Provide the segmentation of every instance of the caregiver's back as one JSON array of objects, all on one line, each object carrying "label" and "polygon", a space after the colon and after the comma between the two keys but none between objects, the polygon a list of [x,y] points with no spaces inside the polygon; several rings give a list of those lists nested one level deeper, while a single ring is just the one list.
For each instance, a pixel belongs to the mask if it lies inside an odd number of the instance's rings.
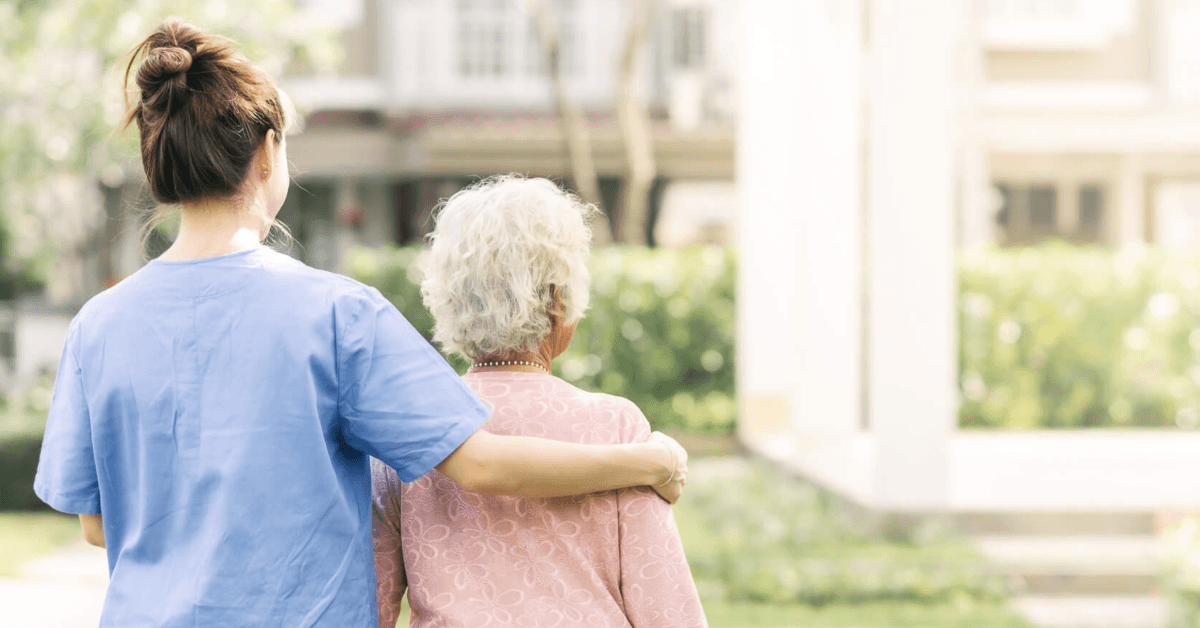
[{"label": "caregiver's back", "polygon": [[[172,249],[111,289],[90,300],[72,323],[60,366],[35,487],[39,496],[58,510],[99,518],[112,576],[102,620],[103,626],[375,626],[368,454],[376,456],[405,476],[417,477],[446,458],[487,418],[487,410],[427,343],[375,289],[306,266],[260,245],[287,193],[286,106],[280,91],[226,41],[179,22],[168,22],[140,46],[136,77],[139,95],[129,115],[141,135],[143,163],[152,192],[161,203],[185,205],[180,235]],[[189,243],[220,242],[223,250],[185,250]],[[233,214],[216,206],[236,204]]]}]

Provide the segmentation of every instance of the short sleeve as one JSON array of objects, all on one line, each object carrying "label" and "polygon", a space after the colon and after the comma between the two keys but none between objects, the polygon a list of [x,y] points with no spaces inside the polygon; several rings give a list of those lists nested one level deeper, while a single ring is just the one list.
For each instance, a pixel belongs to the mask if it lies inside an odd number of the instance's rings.
[{"label": "short sleeve", "polygon": [[338,407],[344,440],[351,446],[375,457],[393,468],[404,482],[416,480],[444,460],[488,419],[490,411],[441,356],[375,288],[365,288],[336,301],[335,307],[338,329],[338,370],[339,390]]},{"label": "short sleeve", "polygon": [[67,513],[97,515],[101,514],[99,485],[93,446],[90,418],[85,396],[81,371],[75,351],[78,345],[78,321],[71,326],[64,348],[56,379],[34,485],[36,495],[56,510]]}]

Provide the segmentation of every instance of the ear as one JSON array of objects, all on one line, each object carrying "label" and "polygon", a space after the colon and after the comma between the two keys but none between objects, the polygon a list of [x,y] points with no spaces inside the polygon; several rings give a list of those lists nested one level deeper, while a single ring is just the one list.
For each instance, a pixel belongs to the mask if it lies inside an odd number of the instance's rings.
[{"label": "ear", "polygon": [[561,292],[556,285],[551,284],[549,288],[551,299],[551,305],[548,314],[550,318],[552,329],[556,329],[564,324],[565,312],[565,306],[561,296]]},{"label": "ear", "polygon": [[275,151],[277,150],[278,136],[274,130],[268,130],[263,142],[256,156],[256,165],[264,180],[269,179],[274,170],[275,158]]}]

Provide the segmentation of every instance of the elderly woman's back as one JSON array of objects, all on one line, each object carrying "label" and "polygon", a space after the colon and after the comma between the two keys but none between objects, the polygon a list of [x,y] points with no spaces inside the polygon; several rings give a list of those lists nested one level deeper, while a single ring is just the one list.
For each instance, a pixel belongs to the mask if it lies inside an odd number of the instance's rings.
[{"label": "elderly woman's back", "polygon": [[[669,506],[649,488],[614,491],[569,498],[534,500],[467,493],[436,471],[402,488],[392,469],[379,465],[375,499],[388,526],[402,538],[403,567],[407,576],[413,626],[704,626],[705,622]],[[584,392],[548,374],[503,371],[467,374],[466,380],[496,411],[484,429],[497,434],[535,436],[587,444],[639,442],[649,437],[649,424],[633,403],[613,396]],[[381,595],[380,604],[399,605],[394,589]],[[397,578],[383,568],[378,578]],[[396,550],[380,543],[379,551]]]},{"label": "elderly woman's back", "polygon": [[[647,487],[544,500],[488,496],[465,491],[436,471],[403,486],[391,469],[379,463],[373,468],[376,557],[381,625],[395,623],[402,595],[407,587],[414,626],[700,627],[706,624],[669,505]],[[533,436],[586,444],[632,443],[647,440],[651,432],[646,418],[630,400],[583,391],[549,374],[551,360],[564,351],[588,302],[586,258],[590,236],[585,220],[589,209],[547,181],[506,177],[486,181],[451,198],[440,215],[422,291],[436,322],[434,340],[474,362],[464,380],[495,410],[484,430],[503,435]]]}]

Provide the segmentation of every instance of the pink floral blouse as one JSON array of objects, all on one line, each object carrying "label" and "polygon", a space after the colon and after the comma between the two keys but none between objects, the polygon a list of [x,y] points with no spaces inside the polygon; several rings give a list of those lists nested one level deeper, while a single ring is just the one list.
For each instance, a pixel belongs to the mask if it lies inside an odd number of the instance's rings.
[{"label": "pink floral blouse", "polygon": [[[436,469],[412,483],[402,485],[393,470],[375,461],[373,469],[374,531],[380,626],[393,627],[407,586],[413,627],[660,627],[683,628],[707,626],[669,505],[648,488],[625,489],[566,498],[540,499],[488,496],[464,491]],[[495,411],[484,429],[497,434],[532,436],[590,444],[639,442],[648,439],[651,428],[634,403],[614,396],[585,392],[551,375],[506,371],[468,374],[465,379]]]}]

